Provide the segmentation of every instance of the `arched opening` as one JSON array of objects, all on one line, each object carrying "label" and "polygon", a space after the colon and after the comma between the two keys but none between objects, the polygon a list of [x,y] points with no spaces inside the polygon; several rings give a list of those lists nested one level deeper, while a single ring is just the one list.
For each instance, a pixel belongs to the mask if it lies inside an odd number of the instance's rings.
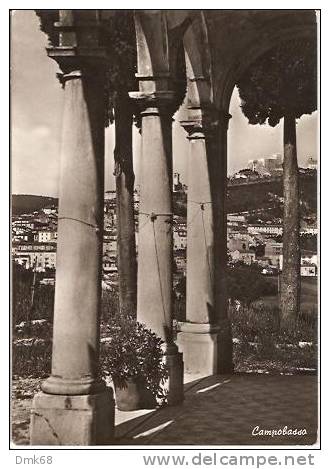
[{"label": "arched opening", "polygon": [[[283,120],[274,128],[267,125],[261,126],[251,126],[242,114],[237,88],[235,87],[231,96],[230,111],[232,117],[228,135],[228,164],[229,168],[228,183],[227,217],[228,223],[228,251],[231,267],[229,271],[229,294],[234,300],[231,306],[232,323],[235,342],[235,354],[240,362],[240,356],[258,356],[257,347],[264,355],[263,363],[257,358],[267,372],[278,371],[266,362],[271,356],[270,350],[263,349],[263,341],[265,337],[273,335],[269,342],[273,344],[273,357],[277,357],[278,337],[280,283],[283,261],[282,238],[283,216]],[[302,260],[306,250],[305,226],[308,219],[315,224],[317,217],[317,208],[316,204],[317,184],[316,171],[308,169],[309,154],[317,158],[317,111],[310,115],[305,115],[297,121],[299,180],[302,188],[300,192],[300,211],[301,223],[300,240],[304,244]],[[309,324],[316,323],[317,287],[317,279],[313,280],[302,278],[300,317],[308,317]],[[315,341],[316,330],[312,325],[306,328],[306,335],[311,342]],[[313,37],[315,30],[305,31],[300,38]],[[278,367],[283,371],[288,365],[279,358]],[[242,360],[243,369],[238,362],[238,371],[251,371],[243,368],[248,364]],[[259,55],[254,50],[253,61],[266,52],[263,48]],[[316,256],[317,252],[317,236],[313,242]],[[246,63],[240,73],[249,68]],[[311,353],[310,363],[316,362]],[[244,248],[243,241],[248,247],[248,254]],[[314,292],[306,296],[306,289]],[[250,328],[245,327],[250,321]],[[306,327],[299,325],[297,329]],[[294,366],[291,371],[296,372]],[[244,347],[240,345],[245,342]]]}]

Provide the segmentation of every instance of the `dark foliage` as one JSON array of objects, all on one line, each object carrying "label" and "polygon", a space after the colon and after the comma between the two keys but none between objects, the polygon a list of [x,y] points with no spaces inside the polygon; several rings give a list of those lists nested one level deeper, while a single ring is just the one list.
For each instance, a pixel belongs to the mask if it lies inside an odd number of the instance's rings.
[{"label": "dark foliage", "polygon": [[249,124],[263,124],[267,121],[270,126],[276,126],[285,115],[293,115],[296,119],[305,114],[310,114],[317,109],[317,58],[315,40],[306,40],[286,42],[280,45],[258,59],[239,80],[237,84],[242,102],[241,106],[244,114],[249,120]]},{"label": "dark foliage", "polygon": [[12,348],[12,368],[13,376],[18,376],[24,378],[28,377],[43,378],[49,375],[51,370],[52,342],[50,339],[43,339],[34,337],[29,339],[18,339],[14,341]]},{"label": "dark foliage", "polygon": [[[106,126],[114,121],[116,101],[122,96],[128,97],[128,92],[138,89],[138,83],[135,75],[137,71],[137,56],[136,41],[134,19],[132,10],[120,10],[103,21],[102,35],[103,33],[102,41],[105,45],[109,58],[106,76],[108,103],[106,121]],[[139,114],[136,110],[136,120],[139,121]],[[133,107],[131,112],[135,113]],[[126,106],[129,104],[127,100]]]},{"label": "dark foliage", "polygon": [[53,318],[54,298],[55,289],[54,286],[48,285],[40,285],[39,283],[41,279],[45,274],[41,273],[37,273],[35,290],[34,305],[31,304],[31,290],[33,279],[33,273],[31,269],[27,270],[21,266],[13,262],[12,265],[12,320],[14,325],[27,320],[32,320],[45,319],[52,322]]},{"label": "dark foliage", "polygon": [[109,341],[104,342],[101,347],[101,365],[104,375],[110,374],[114,383],[120,387],[125,387],[128,378],[134,378],[144,382],[145,386],[152,394],[155,398],[165,398],[164,391],[162,387],[167,377],[167,370],[163,360],[163,352],[161,348],[163,341],[141,323],[137,322],[135,318],[127,316],[116,315],[112,317],[107,327]]},{"label": "dark foliage", "polygon": [[301,235],[300,240],[300,245],[302,250],[306,250],[310,251],[317,252],[317,245],[318,239],[317,235],[309,234],[306,233],[306,234]]},{"label": "dark foliage", "polygon": [[244,305],[248,307],[256,300],[264,296],[276,294],[276,289],[273,284],[269,283],[260,272],[260,268],[257,266],[248,266],[242,263],[237,263],[237,264],[227,269],[227,290],[229,299],[234,300],[239,300]]},{"label": "dark foliage", "polygon": [[293,373],[306,372],[306,369],[317,370],[317,323],[306,322],[303,318],[299,318],[291,324],[287,324],[287,328],[280,328],[278,317],[278,308],[268,307],[261,303],[252,305],[250,308],[230,309],[230,315],[234,340],[234,356],[235,370],[241,372],[262,370],[273,373],[288,372]]},{"label": "dark foliage", "polygon": [[[283,217],[283,205],[278,198],[283,196],[283,179],[280,177],[267,181],[260,180],[254,184],[241,186],[229,185],[227,192],[227,209],[229,213],[252,210],[270,209],[269,214],[271,218]],[[301,216],[307,216],[317,211],[317,178],[315,173],[301,175],[299,176],[301,208]]]}]

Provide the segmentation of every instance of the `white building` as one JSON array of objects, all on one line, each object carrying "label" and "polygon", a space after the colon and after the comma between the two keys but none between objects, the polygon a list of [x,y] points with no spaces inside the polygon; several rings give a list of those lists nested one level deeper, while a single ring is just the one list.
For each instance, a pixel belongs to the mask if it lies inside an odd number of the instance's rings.
[{"label": "white building", "polygon": [[312,157],[308,157],[307,160],[307,168],[310,169],[316,170],[318,165],[317,164],[317,159],[316,159]]},{"label": "white building", "polygon": [[232,252],[231,251],[230,256],[233,262],[236,262],[241,261],[248,265],[250,265],[255,262],[256,258],[256,254],[254,251],[250,250],[242,250],[238,249]]},{"label": "white building", "polygon": [[257,224],[249,225],[247,229],[249,234],[260,234],[273,235],[277,236],[282,234],[283,230],[282,226],[278,225]]},{"label": "white building", "polygon": [[274,172],[277,172],[282,169],[282,164],[283,160],[282,155],[277,153],[272,155],[271,157],[267,157],[256,159],[252,159],[248,161],[247,167],[252,170],[257,172],[264,176],[269,175]]},{"label": "white building", "polygon": [[173,230],[173,236],[174,250],[186,249],[187,245],[187,231],[184,229]]},{"label": "white building", "polygon": [[[318,257],[316,253],[314,253],[307,251],[302,251],[301,256],[301,276],[317,276]],[[279,258],[279,262],[280,270],[282,270],[283,266],[283,254],[281,254]]]},{"label": "white building", "polygon": [[318,257],[316,253],[309,251],[307,251],[303,250],[301,254],[301,262],[305,264],[313,264],[317,266],[318,264]]},{"label": "white building", "polygon": [[108,190],[110,191],[106,191],[104,196],[104,200],[106,201],[115,200],[116,198],[116,191],[114,190]]},{"label": "white building", "polygon": [[246,219],[244,215],[242,214],[237,213],[233,213],[231,214],[227,214],[227,222],[231,222],[244,223],[246,222]]},{"label": "white building", "polygon": [[105,255],[104,257],[103,255],[103,272],[106,273],[117,273],[118,271],[116,259],[115,257]]},{"label": "white building", "polygon": [[301,270],[300,272],[302,277],[313,277],[317,276],[317,269],[316,265],[312,264],[302,264],[301,266]]},{"label": "white building", "polygon": [[176,172],[173,175],[173,192],[175,192],[182,191],[183,187],[181,182],[180,179],[180,173]]},{"label": "white building", "polygon": [[34,229],[35,223],[33,222],[35,221],[30,218],[29,219],[25,218],[19,218],[12,221],[12,228],[15,229],[20,227],[23,228]]},{"label": "white building", "polygon": [[34,241],[41,243],[47,243],[56,242],[57,238],[57,231],[45,230],[38,230],[34,235]]},{"label": "white building", "polygon": [[45,249],[41,250],[35,248],[23,250],[16,250],[13,254],[13,261],[23,266],[27,269],[32,269],[35,265],[37,271],[44,271],[47,269],[52,269],[56,268],[56,250],[54,246],[48,245]]},{"label": "white building", "polygon": [[54,206],[50,207],[46,207],[41,209],[42,211],[45,215],[57,214],[57,208]]}]

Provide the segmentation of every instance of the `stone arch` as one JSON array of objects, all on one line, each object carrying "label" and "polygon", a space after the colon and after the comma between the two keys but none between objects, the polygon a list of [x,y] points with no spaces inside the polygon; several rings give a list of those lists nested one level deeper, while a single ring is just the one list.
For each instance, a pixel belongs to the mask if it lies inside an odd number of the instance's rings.
[{"label": "stone arch", "polygon": [[297,38],[316,37],[316,16],[314,10],[303,10],[299,11],[291,10],[264,11],[254,10],[232,10],[212,11],[204,10],[194,11],[167,12],[168,24],[172,27],[186,23],[182,39],[184,47],[187,73],[187,107],[191,109],[213,105],[219,110],[228,112],[232,91],[239,77],[254,60],[278,43]]},{"label": "stone arch", "polygon": [[207,27],[203,11],[192,12],[190,17],[191,23],[184,35],[183,40],[185,55],[187,79],[187,107],[191,109],[198,108],[205,106],[209,107],[213,100],[212,76],[211,53],[209,46]]},{"label": "stone arch", "polygon": [[134,12],[135,27],[136,31],[137,53],[138,70],[137,77],[139,79],[140,91],[147,92],[163,91],[168,90],[168,83],[170,75],[169,45],[168,40],[168,31],[166,17],[164,11],[158,10],[139,10]]},{"label": "stone arch", "polygon": [[289,11],[274,20],[270,25],[268,21],[257,29],[253,37],[250,38],[246,44],[243,39],[241,49],[226,70],[221,80],[217,80],[215,91],[215,100],[218,106],[228,110],[233,90],[239,78],[250,65],[257,59],[265,53],[273,48],[278,44],[295,39],[303,39],[308,38],[316,40],[317,31],[315,13],[311,11],[304,11],[300,12],[301,16],[297,15],[294,22],[290,16],[294,13]]}]

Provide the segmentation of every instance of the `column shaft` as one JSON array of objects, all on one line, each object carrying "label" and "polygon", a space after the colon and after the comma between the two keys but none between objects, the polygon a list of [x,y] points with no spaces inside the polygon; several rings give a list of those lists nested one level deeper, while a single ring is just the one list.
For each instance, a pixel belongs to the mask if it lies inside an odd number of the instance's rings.
[{"label": "column shaft", "polygon": [[212,198],[210,182],[210,171],[208,165],[205,138],[202,133],[198,133],[190,137],[189,149],[188,178],[187,221],[188,230],[187,241],[187,287],[186,318],[188,322],[197,323],[211,323],[215,321],[214,314],[214,251],[213,212]]},{"label": "column shaft", "polygon": [[150,108],[142,113],[142,160],[139,229],[138,291],[138,297],[137,316],[139,321],[144,323],[167,342],[171,341],[172,321],[172,211],[171,188],[172,183],[171,166],[172,151],[171,142],[171,120],[167,117],[160,115],[157,108]]},{"label": "column shaft", "polygon": [[32,445],[86,445],[111,444],[114,432],[114,402],[111,388],[107,388],[100,377],[99,364],[99,347],[104,191],[104,113],[105,89],[104,85],[106,53],[100,45],[100,29],[98,10],[90,10],[87,14],[90,22],[86,23],[86,16],[81,15],[81,10],[60,10],[56,28],[58,32],[57,45],[48,49],[48,55],[57,61],[63,73],[59,76],[64,89],[64,108],[62,125],[56,278],[53,335],[52,368],[51,376],[41,384],[42,392],[35,394],[31,410],[30,441]]},{"label": "column shaft", "polygon": [[175,405],[183,401],[183,366],[182,355],[173,341],[172,323],[173,319],[173,307],[172,294],[173,282],[172,193],[172,114],[167,107],[173,98],[173,93],[166,91],[151,93],[131,93],[132,97],[140,101],[142,105],[142,148],[140,206],[139,221],[137,319],[144,324],[165,341],[165,362],[169,373],[166,387],[168,392],[167,397],[168,405]]},{"label": "column shaft", "polygon": [[65,77],[64,104],[61,157],[57,258],[52,367],[52,376],[42,384],[42,388],[45,392],[55,394],[88,394],[98,381],[98,368],[102,254],[104,171],[104,147],[103,98],[100,88],[101,83],[93,77],[86,75],[80,71],[75,71]]},{"label": "column shaft", "polygon": [[226,371],[231,371],[232,367],[230,326],[227,317],[227,300],[225,279],[226,275],[226,217],[225,206],[227,173],[226,152],[227,124],[228,118],[212,120],[200,111],[199,118],[181,123],[188,132],[189,149],[188,196],[187,219],[187,277],[186,322],[181,324],[181,332],[178,336],[178,345],[184,356],[186,372],[208,375]]}]

